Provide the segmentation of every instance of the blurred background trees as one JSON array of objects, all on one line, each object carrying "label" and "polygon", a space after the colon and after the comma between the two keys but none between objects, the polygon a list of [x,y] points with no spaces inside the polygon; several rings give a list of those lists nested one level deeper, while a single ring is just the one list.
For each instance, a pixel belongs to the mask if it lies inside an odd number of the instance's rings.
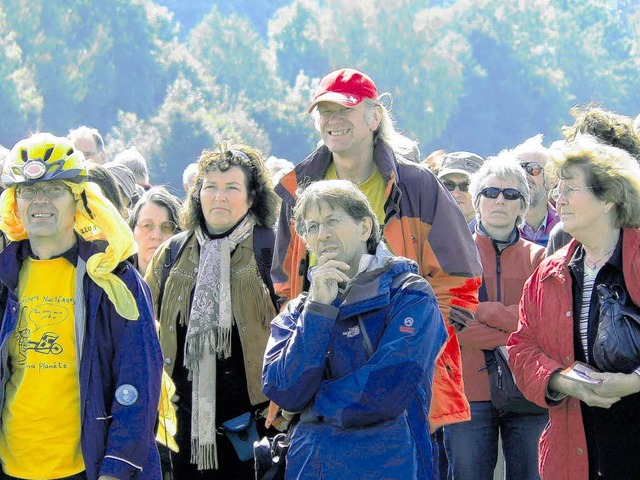
[{"label": "blurred background trees", "polygon": [[545,133],[546,144],[559,138],[561,125],[571,123],[569,107],[592,100],[623,114],[635,116],[640,108],[640,2],[629,0],[395,0],[384,2],[369,0],[276,0],[223,2],[218,0],[0,0],[0,144],[8,146],[32,132],[46,130],[62,135],[83,123],[101,130],[111,155],[134,144],[148,158],[153,182],[180,185],[181,171],[203,151],[222,140],[240,141],[256,146],[263,152],[298,162],[312,150],[317,140],[305,108],[320,76],[337,67],[352,66],[371,74],[380,90],[392,93],[388,102],[401,130],[419,141],[423,155],[439,148],[494,154],[537,133]]}]

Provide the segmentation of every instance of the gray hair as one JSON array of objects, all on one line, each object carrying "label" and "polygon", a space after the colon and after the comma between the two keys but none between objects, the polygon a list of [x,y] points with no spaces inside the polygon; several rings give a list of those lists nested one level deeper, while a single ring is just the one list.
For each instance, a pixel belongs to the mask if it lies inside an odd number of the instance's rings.
[{"label": "gray hair", "polygon": [[360,221],[367,217],[372,219],[372,230],[369,238],[366,243],[368,253],[374,254],[381,237],[381,229],[377,218],[365,194],[354,184],[347,180],[322,180],[310,184],[303,190],[297,191],[298,199],[293,211],[296,231],[300,236],[304,237],[305,216],[311,206],[317,206],[321,203],[326,203],[332,208],[340,208],[356,221]]},{"label": "gray hair", "polygon": [[[374,120],[375,110],[379,109],[381,120],[379,125],[374,134],[374,142],[380,139],[387,143],[394,152],[412,161],[419,161],[419,151],[417,142],[404,135],[397,130],[393,119],[389,111],[380,101],[385,98],[391,98],[390,93],[384,93],[379,96],[379,100],[368,98],[364,98],[362,102],[365,108],[365,122],[369,127]],[[316,130],[320,131],[320,117],[317,107],[312,110],[312,116]]]},{"label": "gray hair", "polygon": [[117,156],[113,159],[113,163],[120,163],[126,165],[134,174],[137,184],[144,186],[149,184],[149,175],[146,160],[135,146],[124,150],[116,155]]},{"label": "gray hair", "polygon": [[154,186],[144,193],[140,200],[136,204],[131,213],[128,220],[129,226],[133,230],[139,219],[141,209],[148,204],[153,204],[160,207],[164,207],[168,213],[168,219],[177,225],[179,230],[179,213],[182,205],[180,199],[169,192],[165,186]]},{"label": "gray hair", "polygon": [[516,226],[522,222],[523,218],[529,207],[530,195],[530,190],[525,172],[519,164],[518,159],[514,151],[501,151],[497,156],[489,157],[483,164],[479,170],[472,175],[469,188],[478,220],[480,220],[479,205],[480,197],[480,193],[484,188],[488,187],[490,182],[495,178],[502,180],[513,181],[517,184],[515,187],[522,195],[520,200],[522,209],[522,213],[516,218]]}]

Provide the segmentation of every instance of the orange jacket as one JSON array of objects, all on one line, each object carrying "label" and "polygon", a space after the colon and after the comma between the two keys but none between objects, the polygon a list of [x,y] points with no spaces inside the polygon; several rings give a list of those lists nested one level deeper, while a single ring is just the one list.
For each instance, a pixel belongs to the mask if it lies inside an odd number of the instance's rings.
[{"label": "orange jacket", "polygon": [[[449,318],[452,306],[472,317],[477,305],[477,293],[480,283],[481,267],[478,253],[464,218],[453,198],[425,166],[397,158],[389,146],[379,139],[374,147],[374,160],[386,183],[385,221],[383,227],[383,236],[393,254],[413,259],[418,263],[421,275],[429,281],[435,293],[444,318]],[[272,270],[272,276],[276,293],[286,300],[294,298],[305,289],[308,258],[305,243],[296,233],[291,221],[298,187],[324,178],[333,156],[326,146],[322,146],[281,179],[275,190],[283,200],[276,238]],[[447,325],[449,338],[438,360],[434,374],[433,393],[429,414],[430,426],[433,430],[443,425],[470,420],[469,405],[464,393],[459,345],[452,325]]]}]

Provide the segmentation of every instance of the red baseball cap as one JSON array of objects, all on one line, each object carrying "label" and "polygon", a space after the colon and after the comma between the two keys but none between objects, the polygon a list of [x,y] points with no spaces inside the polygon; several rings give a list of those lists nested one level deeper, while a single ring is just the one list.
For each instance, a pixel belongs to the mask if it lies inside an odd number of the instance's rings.
[{"label": "red baseball cap", "polygon": [[371,78],[367,75],[354,69],[348,68],[344,68],[332,72],[323,77],[315,92],[314,99],[307,111],[311,112],[316,105],[320,102],[326,101],[336,103],[348,107],[354,107],[361,103],[364,98],[369,98],[377,100],[378,94],[376,86]]}]

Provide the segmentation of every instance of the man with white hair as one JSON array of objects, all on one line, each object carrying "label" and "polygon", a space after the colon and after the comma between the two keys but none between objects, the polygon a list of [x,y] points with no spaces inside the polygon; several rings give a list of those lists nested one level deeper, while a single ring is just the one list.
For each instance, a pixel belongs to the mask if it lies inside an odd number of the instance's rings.
[{"label": "man with white hair", "polygon": [[550,150],[542,145],[543,134],[538,134],[517,145],[512,151],[520,164],[527,174],[530,190],[530,206],[524,220],[519,227],[520,233],[522,238],[546,247],[549,240],[549,235],[554,226],[561,220],[555,208],[549,201],[549,193],[553,185],[549,185],[549,180],[544,173],[544,168],[550,156]]}]

